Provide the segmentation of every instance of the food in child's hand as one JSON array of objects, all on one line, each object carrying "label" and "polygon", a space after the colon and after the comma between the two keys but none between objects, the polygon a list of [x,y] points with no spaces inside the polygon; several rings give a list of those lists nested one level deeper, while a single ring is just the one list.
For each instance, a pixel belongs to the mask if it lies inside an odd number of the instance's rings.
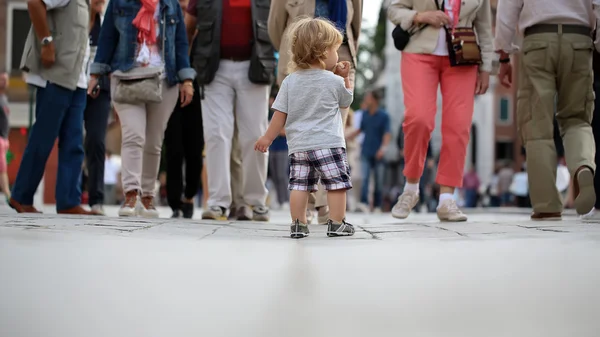
[{"label": "food in child's hand", "polygon": [[350,62],[346,61],[341,61],[343,62],[340,62],[335,66],[334,71],[335,74],[344,78],[348,77],[350,68],[351,66]]}]

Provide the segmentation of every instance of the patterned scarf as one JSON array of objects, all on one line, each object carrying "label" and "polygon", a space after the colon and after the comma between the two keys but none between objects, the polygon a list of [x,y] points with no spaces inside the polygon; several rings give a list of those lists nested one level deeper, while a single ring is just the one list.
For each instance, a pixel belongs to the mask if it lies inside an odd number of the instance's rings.
[{"label": "patterned scarf", "polygon": [[137,15],[133,21],[133,25],[138,29],[138,40],[141,44],[145,41],[148,45],[154,45],[156,42],[156,21],[154,17],[159,0],[140,0],[142,5]]},{"label": "patterned scarf", "polygon": [[335,25],[339,29],[345,33],[347,21],[347,0],[329,0],[329,18]]}]

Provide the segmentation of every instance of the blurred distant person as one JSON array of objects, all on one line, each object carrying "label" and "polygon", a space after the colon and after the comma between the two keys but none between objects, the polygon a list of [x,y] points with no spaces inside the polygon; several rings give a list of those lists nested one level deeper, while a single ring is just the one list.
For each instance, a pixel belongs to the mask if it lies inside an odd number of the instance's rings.
[{"label": "blurred distant person", "polygon": [[9,148],[9,133],[10,129],[9,116],[9,103],[6,94],[9,84],[8,74],[5,72],[0,72],[0,188],[6,199],[9,201],[11,196],[7,171],[7,164],[6,155]]},{"label": "blurred distant person", "polygon": [[[573,182],[574,205],[578,214],[586,214],[594,207],[596,196],[593,185],[596,166],[594,160],[596,149],[591,125],[593,114],[593,77],[592,60],[594,45],[592,35],[598,19],[598,0],[511,0],[498,2],[497,11],[495,49],[500,55],[499,81],[506,87],[512,86],[512,69],[510,55],[521,50],[517,108],[517,126],[527,152],[527,170],[530,195],[533,206],[532,220],[558,220],[562,219],[563,201],[556,186],[557,150],[554,143],[553,122],[556,117],[564,145],[566,160]],[[521,49],[515,48],[515,37],[524,35]]]},{"label": "blurred distant person", "polygon": [[[594,84],[593,82],[595,96],[595,100],[592,124],[595,144],[600,144],[600,53],[597,51],[593,51],[593,64]],[[598,222],[600,221],[600,198],[597,199],[593,210],[584,216],[584,220]],[[594,178],[594,186],[596,195],[600,194],[600,174],[596,174]],[[596,167],[600,167],[600,155],[596,151],[595,160]]]},{"label": "blurred distant person", "polygon": [[510,192],[515,196],[516,202],[517,207],[523,208],[527,208],[531,206],[529,195],[529,189],[528,176],[525,164],[524,164],[520,172],[515,173],[512,180],[510,187]]},{"label": "blurred distant person", "polygon": [[[423,172],[428,144],[435,126],[438,88],[442,91],[442,142],[436,180],[440,187],[440,194],[437,214],[440,221],[458,222],[467,220],[467,216],[461,211],[454,197],[455,191],[462,187],[464,170],[474,110],[475,96],[485,94],[489,86],[489,77],[493,69],[493,62],[496,58],[492,42],[492,15],[489,0],[447,0],[442,2],[432,1],[392,0],[388,10],[388,19],[405,30],[423,28],[414,34],[402,52],[401,65],[402,88],[405,106],[405,119],[403,123],[405,164],[404,173],[406,180],[405,189],[392,210],[392,216],[401,219],[407,218],[419,199],[419,182]],[[471,34],[475,34],[480,53],[472,56],[479,59],[478,66],[474,63],[452,66],[459,59],[454,38],[454,30],[460,27],[472,27]]]},{"label": "blurred distant person", "polygon": [[384,156],[391,139],[389,115],[380,107],[380,95],[374,91],[367,93],[364,98],[364,104],[367,110],[363,112],[360,129],[354,132],[355,137],[362,133],[364,137],[361,154],[361,170],[363,174],[362,180],[363,182],[360,201],[363,206],[369,204],[369,183],[372,172],[374,180],[373,208],[380,213],[382,204],[383,181],[385,168],[384,161]]},{"label": "blurred distant person", "polygon": [[[323,18],[332,22],[343,34],[343,41],[338,51],[340,61],[350,62],[351,66],[349,78],[351,88],[354,92],[355,72],[357,61],[359,38],[361,30],[363,7],[363,0],[308,0],[300,1],[278,0],[271,0],[271,8],[268,21],[268,32],[275,49],[280,52],[279,64],[284,65],[277,70],[277,83],[281,84],[283,80],[288,74],[287,68],[290,58],[289,50],[291,43],[288,32],[291,24],[301,17]],[[308,223],[312,223],[314,215],[312,209],[316,210],[318,223],[323,225],[327,222],[329,210],[326,192],[320,185],[318,192],[310,194],[307,212]],[[348,109],[342,109],[342,116],[344,126],[348,113]]]},{"label": "blurred distant person", "polygon": [[477,207],[479,191],[480,183],[479,177],[476,171],[475,166],[472,166],[468,172],[464,175],[463,189],[465,193],[465,207],[470,208]]},{"label": "blurred distant person", "polygon": [[[289,176],[289,162],[287,139],[285,133],[285,129],[282,129],[280,134],[274,140],[269,149],[269,169],[277,196],[277,201],[280,208],[285,208],[289,207],[289,192],[288,188]],[[269,103],[270,110],[269,115],[270,120],[273,116],[274,112],[271,108],[278,92],[272,91]]]},{"label": "blurred distant person", "polygon": [[500,204],[504,207],[512,205],[512,196],[510,191],[510,187],[513,179],[514,171],[512,167],[512,163],[508,162],[503,164],[498,173],[498,193],[500,197]]},{"label": "blurred distant person", "polygon": [[117,202],[117,185],[119,173],[121,169],[121,163],[115,158],[111,152],[107,150],[105,156],[104,167],[104,175],[103,179],[104,185],[104,201],[106,205],[114,206]]}]

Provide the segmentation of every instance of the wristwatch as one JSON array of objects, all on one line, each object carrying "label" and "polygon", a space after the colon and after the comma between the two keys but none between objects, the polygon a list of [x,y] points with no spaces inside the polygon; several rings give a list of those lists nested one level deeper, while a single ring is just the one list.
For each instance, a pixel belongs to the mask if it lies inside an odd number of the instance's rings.
[{"label": "wristwatch", "polygon": [[53,37],[51,36],[47,36],[49,37],[44,37],[41,41],[41,45],[44,46],[48,45],[53,41]]}]

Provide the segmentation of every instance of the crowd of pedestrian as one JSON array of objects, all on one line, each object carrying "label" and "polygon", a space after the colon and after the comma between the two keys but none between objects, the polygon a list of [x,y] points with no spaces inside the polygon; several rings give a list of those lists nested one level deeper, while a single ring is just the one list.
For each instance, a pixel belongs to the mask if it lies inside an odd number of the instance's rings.
[{"label": "crowd of pedestrian", "polygon": [[[27,83],[36,88],[36,116],[11,194],[8,188],[5,161],[0,161],[0,184],[11,206],[19,213],[38,212],[32,201],[54,142],[58,138],[59,165],[57,177],[56,208],[59,214],[104,215],[103,205],[120,202],[119,216],[159,217],[156,205],[164,198],[176,217],[192,218],[197,196],[202,195],[202,219],[270,221],[270,206],[289,208],[292,216],[291,237],[306,237],[315,216],[320,224],[327,224],[330,237],[352,235],[355,229],[346,219],[346,209],[365,212],[390,210],[393,217],[405,220],[415,208],[436,212],[440,221],[467,221],[460,207],[533,205],[532,220],[560,219],[564,204],[572,203],[579,214],[587,214],[595,207],[595,138],[600,132],[592,129],[594,98],[592,59],[595,40],[590,37],[599,17],[597,0],[553,0],[553,6],[545,6],[546,1],[500,0],[497,6],[495,40],[492,33],[492,12],[489,0],[392,0],[387,15],[396,28],[393,35],[397,49],[402,50],[401,72],[405,111],[397,142],[400,159],[392,165],[402,173],[383,186],[391,164],[384,159],[392,140],[389,114],[382,108],[380,92],[367,91],[359,111],[351,112],[364,1],[360,0],[108,0],[28,0],[28,7],[32,24],[21,62]],[[502,85],[512,86],[511,54],[522,52],[517,114],[519,132],[526,150],[526,167],[515,173],[510,163],[498,163],[490,184],[484,187],[474,166],[464,170],[476,96],[487,93],[490,76],[498,70]],[[8,106],[3,95],[9,82],[3,74],[0,78],[0,156],[4,159],[8,145]],[[107,125],[114,109],[123,135],[118,160],[106,147]],[[442,146],[435,152],[430,142],[435,123],[438,87],[442,95]],[[553,139],[555,121],[566,150],[560,164]],[[82,207],[82,166],[85,170],[88,209]],[[524,35],[523,48],[518,49],[517,30]],[[270,184],[276,198],[268,198]]]}]

